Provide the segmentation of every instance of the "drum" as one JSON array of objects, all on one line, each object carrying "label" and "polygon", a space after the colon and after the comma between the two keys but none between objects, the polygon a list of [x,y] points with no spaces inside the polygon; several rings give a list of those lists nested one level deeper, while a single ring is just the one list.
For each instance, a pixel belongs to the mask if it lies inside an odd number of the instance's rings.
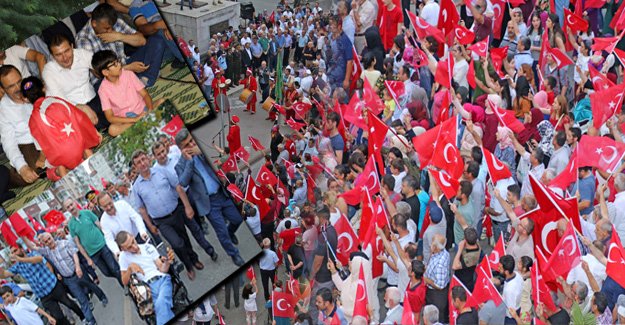
[{"label": "drum", "polygon": [[248,89],[243,89],[239,97],[239,100],[243,103],[247,105],[252,99],[253,95],[253,92]]},{"label": "drum", "polygon": [[267,98],[262,105],[262,109],[269,111],[272,107],[275,102],[274,98],[268,97]]}]

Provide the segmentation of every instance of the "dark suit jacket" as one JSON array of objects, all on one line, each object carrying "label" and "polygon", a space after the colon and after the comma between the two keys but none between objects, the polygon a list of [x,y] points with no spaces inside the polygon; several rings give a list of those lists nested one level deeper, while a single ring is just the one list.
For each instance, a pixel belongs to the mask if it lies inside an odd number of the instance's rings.
[{"label": "dark suit jacket", "polygon": [[253,57],[251,54],[251,49],[249,55],[248,56],[248,52],[244,49],[242,49],[241,52],[242,61],[242,65],[245,67],[249,67],[253,65],[252,64]]},{"label": "dark suit jacket", "polygon": [[[180,185],[184,187],[189,186],[187,193],[190,198],[195,205],[197,210],[200,215],[205,216],[209,214],[211,207],[210,197],[207,191],[204,183],[204,179],[195,166],[196,162],[192,159],[187,161],[184,157],[181,157],[178,162],[175,168],[177,174],[179,178]],[[221,183],[211,167],[206,161],[205,157],[202,155],[201,157],[205,168],[209,174],[216,182]]]}]

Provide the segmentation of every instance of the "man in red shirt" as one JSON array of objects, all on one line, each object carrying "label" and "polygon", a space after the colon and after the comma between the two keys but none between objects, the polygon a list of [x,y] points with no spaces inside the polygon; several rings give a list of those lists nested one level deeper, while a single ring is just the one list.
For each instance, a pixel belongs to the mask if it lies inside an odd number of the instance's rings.
[{"label": "man in red shirt", "polygon": [[220,109],[219,104],[217,98],[220,93],[226,95],[226,91],[227,87],[221,88],[220,89],[219,84],[224,84],[226,83],[226,79],[223,75],[223,71],[219,69],[215,69],[215,76],[212,82],[211,86],[214,96],[214,101],[217,113]]},{"label": "man in red shirt", "polygon": [[393,40],[397,35],[401,34],[403,25],[403,15],[400,7],[395,4],[392,0],[383,0],[384,7],[379,9],[383,11],[380,23],[380,31],[382,42],[384,47],[387,52],[392,48],[393,44]]},{"label": "man in red shirt", "polygon": [[256,94],[258,89],[258,84],[255,77],[253,76],[251,68],[246,69],[246,77],[238,83],[245,86],[244,87],[252,92],[252,97],[250,101],[249,101],[245,110],[251,112],[251,114],[255,114],[256,110],[256,106],[257,98]]},{"label": "man in red shirt", "polygon": [[231,125],[227,137],[228,144],[230,151],[229,150],[231,157],[241,146],[241,141],[240,128],[237,124],[241,121],[237,115],[233,115],[231,118]]}]

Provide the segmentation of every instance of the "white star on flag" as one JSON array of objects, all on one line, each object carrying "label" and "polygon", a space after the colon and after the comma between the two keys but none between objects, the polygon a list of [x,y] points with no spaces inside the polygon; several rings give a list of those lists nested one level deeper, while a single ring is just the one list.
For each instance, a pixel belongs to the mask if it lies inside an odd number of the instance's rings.
[{"label": "white star on flag", "polygon": [[62,123],[64,124],[64,128],[60,131],[63,132],[64,132],[67,134],[68,138],[72,132],[75,132],[73,128],[72,127],[72,123],[66,124],[68,123]]}]

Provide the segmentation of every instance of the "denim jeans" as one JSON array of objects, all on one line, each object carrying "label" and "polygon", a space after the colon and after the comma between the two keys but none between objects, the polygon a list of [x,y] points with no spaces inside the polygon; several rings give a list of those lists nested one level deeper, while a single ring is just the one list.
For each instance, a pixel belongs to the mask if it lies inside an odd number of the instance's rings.
[{"label": "denim jeans", "polygon": [[121,278],[119,266],[113,254],[107,246],[105,245],[102,249],[90,257],[104,275],[108,277],[115,277],[120,285],[124,287],[121,281]]},{"label": "denim jeans", "polygon": [[150,284],[154,304],[154,308],[156,316],[157,325],[161,325],[166,323],[170,320],[175,316],[172,310],[173,306],[173,297],[172,292],[173,288],[170,275],[166,275]]},{"label": "denim jeans", "polygon": [[92,324],[95,324],[95,319],[89,305],[89,299],[87,295],[88,290],[93,291],[98,297],[101,301],[106,298],[104,292],[96,285],[87,278],[85,273],[81,279],[75,274],[70,277],[64,277],[63,281],[72,295],[77,300],[84,315],[87,321]]},{"label": "denim jeans", "polygon": [[[233,244],[231,239],[235,232],[243,221],[239,212],[231,199],[228,199],[220,190],[215,194],[210,196],[210,201],[211,209],[207,218],[215,231],[220,243],[228,255],[232,257],[237,255],[240,251]],[[230,223],[226,226],[226,219]]]},{"label": "denim jeans", "polygon": [[492,224],[494,240],[497,241],[500,237],[503,232],[504,241],[508,241],[510,237],[510,233],[509,231],[510,221],[501,222],[497,222],[493,221]]},{"label": "denim jeans", "polygon": [[140,47],[128,58],[127,63],[138,62],[143,62],[148,68],[143,72],[137,74],[138,78],[146,77],[148,81],[146,86],[149,87],[153,86],[159,76],[159,75],[164,53],[167,45],[161,30],[158,33],[148,37],[145,45]]}]

